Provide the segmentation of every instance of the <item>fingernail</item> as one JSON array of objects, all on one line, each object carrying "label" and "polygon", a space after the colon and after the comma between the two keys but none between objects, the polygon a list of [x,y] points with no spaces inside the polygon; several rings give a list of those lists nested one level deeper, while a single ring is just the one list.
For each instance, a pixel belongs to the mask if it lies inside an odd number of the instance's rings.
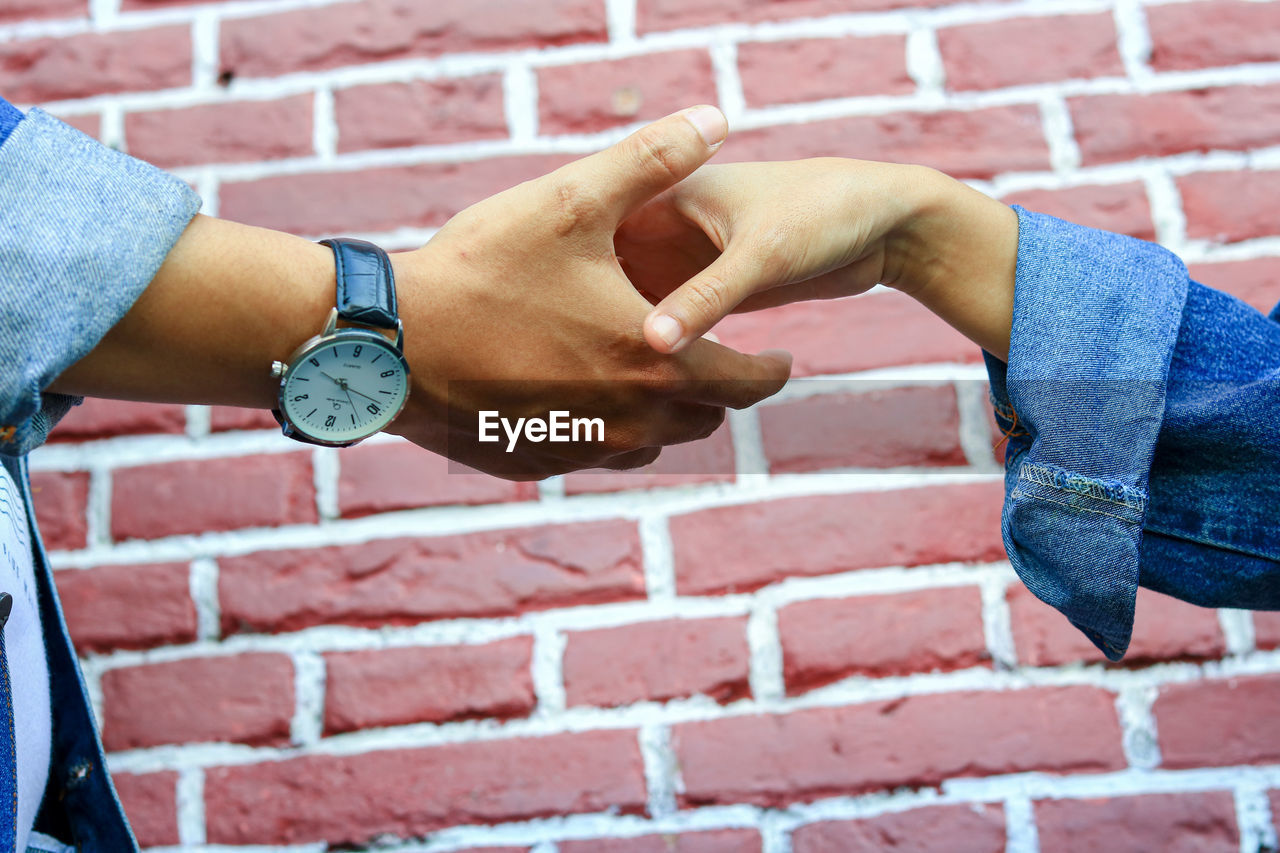
[{"label": "fingernail", "polygon": [[714,106],[703,105],[686,111],[685,116],[695,128],[708,146],[715,147],[726,139],[728,132],[727,121],[722,112]]},{"label": "fingernail", "polygon": [[650,324],[652,330],[668,347],[673,348],[683,339],[684,331],[680,322],[675,318],[666,314],[656,314]]}]

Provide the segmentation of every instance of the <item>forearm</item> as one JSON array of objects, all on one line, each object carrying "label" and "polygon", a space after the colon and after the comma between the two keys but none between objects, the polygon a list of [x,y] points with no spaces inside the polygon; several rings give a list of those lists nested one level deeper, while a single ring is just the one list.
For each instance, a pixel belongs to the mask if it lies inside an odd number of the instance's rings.
[{"label": "forearm", "polygon": [[192,220],[141,297],[90,353],[62,373],[49,389],[59,393],[153,401],[221,404],[266,408],[275,405],[269,370],[272,360],[285,359],[302,342],[319,331],[334,302],[334,265],[330,249],[299,237],[199,215]]},{"label": "forearm", "polygon": [[1018,242],[1018,219],[1013,209],[942,174],[928,170],[919,182],[920,191],[912,213],[890,242],[890,255],[903,259],[887,269],[896,279],[885,283],[907,293],[988,352],[1007,362],[1010,343]]}]

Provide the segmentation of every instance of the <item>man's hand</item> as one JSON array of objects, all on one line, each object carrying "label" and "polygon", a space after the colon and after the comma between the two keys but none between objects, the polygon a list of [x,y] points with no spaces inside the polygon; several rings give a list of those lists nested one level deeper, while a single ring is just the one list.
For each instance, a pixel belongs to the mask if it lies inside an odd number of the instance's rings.
[{"label": "man's hand", "polygon": [[[456,216],[422,249],[392,256],[413,384],[409,403],[390,430],[478,469],[512,478],[532,479],[583,467],[633,467],[655,459],[662,446],[706,436],[722,421],[725,406],[745,407],[779,390],[789,375],[790,356],[776,353],[748,356],[707,341],[695,341],[676,357],[657,353],[643,340],[642,323],[650,305],[631,287],[614,254],[613,236],[621,220],[704,164],[724,138],[728,127],[719,111],[706,106],[656,121],[609,149],[479,203]],[[56,379],[48,389],[62,393],[164,402],[209,403],[267,408],[276,404],[269,367],[319,331],[335,300],[334,260],[329,249],[296,236],[196,215],[140,298],[94,349]],[[507,442],[477,442],[480,410],[508,418],[546,417],[553,410],[604,421],[604,442],[524,442],[507,454]]]},{"label": "man's hand", "polygon": [[657,304],[645,322],[645,336],[657,352],[677,353],[733,310],[754,310],[801,300],[833,298],[861,293],[878,283],[906,291],[997,356],[1008,350],[1017,219],[1007,207],[933,170],[922,167],[829,158],[798,161],[707,166],[632,215],[619,229],[615,246],[634,285]]},{"label": "man's hand", "polygon": [[[659,120],[610,148],[486,200],[456,215],[422,250],[393,256],[413,385],[408,407],[389,430],[480,470],[512,478],[536,478],[584,467],[634,467],[654,460],[662,446],[705,437],[722,422],[725,406],[744,408],[779,390],[788,378],[790,359],[784,352],[747,356],[706,340],[695,340],[675,357],[657,353],[646,344],[641,326],[650,306],[627,279],[614,252],[613,237],[620,223],[657,195],[691,174],[711,156],[728,131],[721,113],[704,106]],[[604,443],[522,443],[508,454],[506,441],[484,444],[477,440],[478,412],[492,409],[505,418],[546,417],[549,410],[566,410],[571,416],[603,419]]]}]

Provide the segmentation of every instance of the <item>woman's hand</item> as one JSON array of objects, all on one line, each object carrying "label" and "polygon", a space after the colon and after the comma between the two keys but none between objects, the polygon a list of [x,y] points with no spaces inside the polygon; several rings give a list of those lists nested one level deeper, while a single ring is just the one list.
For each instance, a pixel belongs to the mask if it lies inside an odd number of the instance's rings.
[{"label": "woman's hand", "polygon": [[631,215],[615,235],[616,250],[633,285],[657,305],[644,321],[647,342],[659,352],[677,352],[712,328],[726,314],[811,299],[824,299],[859,294],[879,283],[908,292],[965,334],[997,355],[1007,352],[1016,243],[1016,216],[1007,207],[933,170],[924,167],[827,158],[800,161],[706,166]]}]

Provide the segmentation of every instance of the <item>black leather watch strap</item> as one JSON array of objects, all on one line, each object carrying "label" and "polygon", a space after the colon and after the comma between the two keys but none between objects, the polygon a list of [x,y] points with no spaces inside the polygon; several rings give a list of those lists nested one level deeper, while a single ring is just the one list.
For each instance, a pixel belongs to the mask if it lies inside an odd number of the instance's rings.
[{"label": "black leather watch strap", "polygon": [[349,238],[331,238],[319,241],[331,248],[335,256],[336,272],[336,305],[340,317],[348,321],[378,328],[394,329],[399,325],[393,271],[387,253],[379,247],[366,241]]}]

